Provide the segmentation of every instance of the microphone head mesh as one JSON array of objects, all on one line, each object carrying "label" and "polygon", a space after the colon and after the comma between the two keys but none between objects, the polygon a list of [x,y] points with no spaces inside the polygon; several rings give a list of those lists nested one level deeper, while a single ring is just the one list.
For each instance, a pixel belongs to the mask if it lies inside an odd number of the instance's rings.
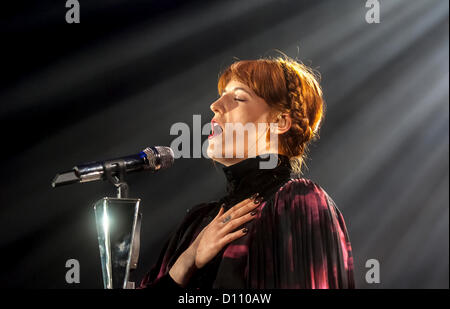
[{"label": "microphone head mesh", "polygon": [[163,169],[168,168],[172,166],[174,162],[174,154],[173,150],[169,147],[161,146],[155,146],[155,148],[159,154],[160,160],[160,169]]}]

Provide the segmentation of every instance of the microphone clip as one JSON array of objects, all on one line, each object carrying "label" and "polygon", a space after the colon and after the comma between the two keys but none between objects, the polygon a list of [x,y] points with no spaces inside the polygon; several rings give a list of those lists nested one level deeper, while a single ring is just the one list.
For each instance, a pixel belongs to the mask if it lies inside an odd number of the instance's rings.
[{"label": "microphone clip", "polygon": [[[126,167],[124,159],[118,159],[116,160],[111,160],[107,161],[103,164],[106,178],[116,187],[117,191],[117,198],[128,198],[129,194],[129,186],[125,181]],[[116,175],[112,175],[118,173],[119,177],[115,176]]]}]

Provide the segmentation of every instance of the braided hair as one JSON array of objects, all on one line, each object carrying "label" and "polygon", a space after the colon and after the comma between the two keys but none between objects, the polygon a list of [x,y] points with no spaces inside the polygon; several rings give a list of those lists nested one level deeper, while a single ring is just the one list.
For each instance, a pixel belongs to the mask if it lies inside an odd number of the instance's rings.
[{"label": "braided hair", "polygon": [[319,136],[318,132],[322,121],[324,105],[321,88],[313,71],[309,68],[302,64],[292,60],[278,57],[277,61],[282,69],[286,86],[286,90],[287,94],[284,112],[288,112],[292,119],[292,124],[290,129],[281,140],[281,146],[291,159],[291,165],[295,165],[295,169],[300,172],[302,164],[306,157],[308,143]]}]

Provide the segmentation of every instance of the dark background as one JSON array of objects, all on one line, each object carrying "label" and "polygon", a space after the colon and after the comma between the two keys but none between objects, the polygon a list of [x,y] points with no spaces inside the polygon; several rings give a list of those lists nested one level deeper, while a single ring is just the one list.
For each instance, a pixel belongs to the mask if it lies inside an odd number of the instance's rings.
[{"label": "dark background", "polygon": [[[169,145],[175,137],[168,133],[175,122],[186,122],[192,129],[192,115],[200,114],[204,125],[214,116],[208,107],[217,97],[216,83],[219,72],[236,58],[249,59],[277,55],[273,50],[278,49],[320,71],[328,110],[319,141],[312,145],[304,176],[317,182],[330,194],[344,215],[353,247],[357,288],[449,288],[449,5],[447,0],[381,0],[380,24],[367,24],[365,1],[353,0],[333,1],[232,0],[228,1],[81,0],[81,24],[66,24],[65,1],[12,1],[0,11],[1,46],[0,123],[2,133],[0,214],[1,286],[25,288],[102,288],[100,263],[92,204],[99,198],[115,194],[112,185],[101,182],[52,189],[50,184],[55,174],[79,163],[135,153],[150,145]],[[132,196],[142,198],[143,225],[139,266],[133,278],[141,278],[155,262],[165,240],[193,205],[219,197],[224,193],[225,180],[219,165],[215,167],[208,159],[178,159],[173,168],[154,174],[142,173],[128,176]],[[381,264],[381,284],[365,283],[365,261],[374,258]],[[81,266],[81,283],[69,285],[65,281],[67,259],[78,259]]]}]

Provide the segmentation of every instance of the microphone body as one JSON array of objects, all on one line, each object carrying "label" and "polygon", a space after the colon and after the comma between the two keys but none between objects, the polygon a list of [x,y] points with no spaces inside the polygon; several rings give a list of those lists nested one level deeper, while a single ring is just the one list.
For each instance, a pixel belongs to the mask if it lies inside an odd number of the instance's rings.
[{"label": "microphone body", "polygon": [[55,187],[75,183],[81,183],[107,179],[106,172],[106,168],[109,168],[112,176],[118,176],[121,172],[121,165],[123,165],[123,169],[126,174],[146,170],[154,172],[172,166],[174,159],[174,155],[171,148],[162,146],[155,146],[153,147],[148,147],[139,153],[114,159],[87,163],[75,166],[72,170],[58,174],[57,174],[52,183],[52,186]]}]

